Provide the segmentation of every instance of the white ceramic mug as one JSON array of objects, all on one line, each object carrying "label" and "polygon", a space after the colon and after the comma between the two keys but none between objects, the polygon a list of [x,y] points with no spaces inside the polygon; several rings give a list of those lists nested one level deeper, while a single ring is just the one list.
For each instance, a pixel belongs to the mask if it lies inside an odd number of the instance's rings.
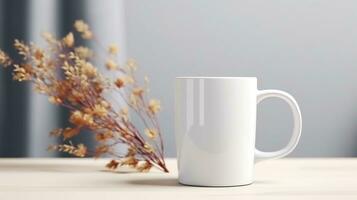
[{"label": "white ceramic mug", "polygon": [[[179,182],[186,185],[207,186],[237,186],[251,184],[253,181],[253,173],[254,163],[268,159],[274,159],[283,157],[290,153],[296,146],[300,138],[302,125],[301,114],[297,103],[292,96],[285,92],[277,90],[257,90],[257,79],[254,77],[176,77],[175,105],[175,130],[178,162]],[[283,149],[273,152],[263,152],[255,149],[256,122],[256,116],[257,104],[268,97],[276,97],[285,100],[289,105],[293,113],[294,125],[292,136],[289,142]]]}]

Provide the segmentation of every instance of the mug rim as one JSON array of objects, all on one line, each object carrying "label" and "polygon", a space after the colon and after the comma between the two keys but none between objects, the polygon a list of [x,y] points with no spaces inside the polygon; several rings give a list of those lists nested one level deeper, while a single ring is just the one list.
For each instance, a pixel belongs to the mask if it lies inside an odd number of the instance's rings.
[{"label": "mug rim", "polygon": [[253,80],[251,79],[255,80],[258,78],[254,77],[221,77],[217,76],[219,77],[209,76],[178,76],[180,77],[176,77],[176,79],[244,79]]}]

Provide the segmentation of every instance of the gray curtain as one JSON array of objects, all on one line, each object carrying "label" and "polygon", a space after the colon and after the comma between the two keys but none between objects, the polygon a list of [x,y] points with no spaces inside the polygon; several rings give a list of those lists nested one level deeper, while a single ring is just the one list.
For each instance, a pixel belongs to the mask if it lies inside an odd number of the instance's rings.
[{"label": "gray curtain", "polygon": [[[28,139],[29,122],[28,113],[29,108],[28,104],[29,90],[29,86],[26,84],[22,84],[14,82],[12,80],[10,71],[1,70],[1,88],[0,92],[1,100],[0,107],[1,111],[0,118],[0,125],[1,135],[0,142],[0,156],[24,156],[28,155],[27,150],[29,146]],[[16,58],[16,52],[11,48],[12,42],[14,37],[19,38],[28,39],[28,24],[27,20],[28,10],[28,2],[18,0],[12,1],[1,1],[1,15],[2,20],[1,27],[1,47],[13,57]]]},{"label": "gray curtain", "polygon": [[[40,34],[45,31],[53,32],[59,37],[67,34],[72,28],[73,22],[77,19],[82,19],[88,22],[99,38],[103,38],[103,44],[108,45],[110,40],[121,45],[121,55],[120,59],[124,60],[126,56],[125,51],[124,10],[123,1],[119,0],[98,1],[92,0],[0,0],[0,48],[9,53],[11,57],[17,58],[15,52],[12,47],[13,39],[18,38],[27,41],[33,41],[42,45]],[[66,155],[46,151],[47,145],[59,142],[52,138],[48,137],[48,132],[55,128],[67,126],[68,111],[49,104],[46,97],[33,92],[30,84],[14,82],[12,79],[11,71],[0,69],[0,157],[19,157],[66,156]],[[89,145],[95,144],[89,134],[84,133],[73,142],[79,141],[84,142]]]}]

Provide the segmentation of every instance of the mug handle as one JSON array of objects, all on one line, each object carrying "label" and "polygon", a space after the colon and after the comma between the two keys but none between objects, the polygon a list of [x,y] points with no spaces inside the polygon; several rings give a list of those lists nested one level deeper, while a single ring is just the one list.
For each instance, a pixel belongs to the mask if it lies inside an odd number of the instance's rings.
[{"label": "mug handle", "polygon": [[293,151],[297,145],[299,141],[301,135],[302,123],[301,113],[298,105],[295,99],[289,94],[285,92],[278,90],[262,90],[257,92],[257,104],[261,102],[263,100],[272,97],[276,97],[282,99],[287,102],[290,107],[293,114],[294,126],[292,135],[289,142],[285,147],[280,150],[271,152],[265,152],[261,151],[256,148],[255,151],[255,163],[265,160],[270,159],[276,159],[281,158],[287,155]]}]

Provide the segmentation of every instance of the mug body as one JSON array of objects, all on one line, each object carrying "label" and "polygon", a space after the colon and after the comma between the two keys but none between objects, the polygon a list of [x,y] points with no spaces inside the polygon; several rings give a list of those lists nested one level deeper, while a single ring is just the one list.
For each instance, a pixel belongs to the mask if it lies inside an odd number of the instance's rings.
[{"label": "mug body", "polygon": [[257,91],[257,79],[253,77],[176,77],[175,104],[175,126],[176,146],[178,162],[179,182],[186,185],[207,186],[235,186],[251,184],[253,180],[255,142]]}]

